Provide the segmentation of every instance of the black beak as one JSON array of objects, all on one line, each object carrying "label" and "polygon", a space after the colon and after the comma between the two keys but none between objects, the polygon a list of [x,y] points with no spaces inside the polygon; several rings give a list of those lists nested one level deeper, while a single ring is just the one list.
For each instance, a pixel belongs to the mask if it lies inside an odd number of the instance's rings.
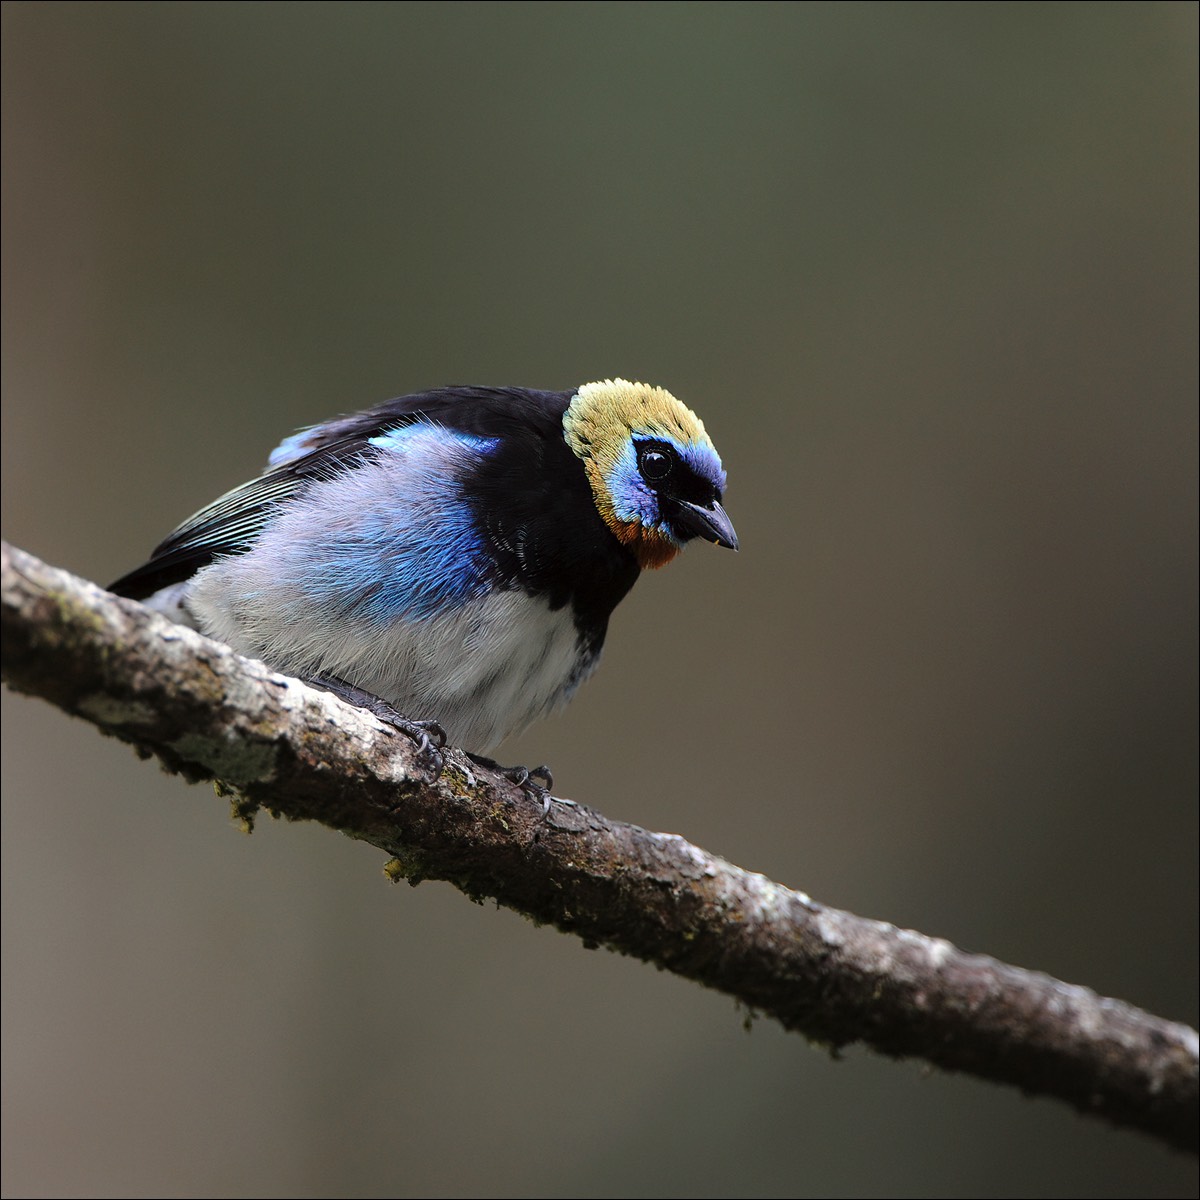
[{"label": "black beak", "polygon": [[728,516],[720,503],[714,500],[709,506],[703,506],[682,500],[675,500],[679,510],[672,523],[677,531],[687,537],[698,536],[721,546],[737,550],[739,546],[737,535]]}]

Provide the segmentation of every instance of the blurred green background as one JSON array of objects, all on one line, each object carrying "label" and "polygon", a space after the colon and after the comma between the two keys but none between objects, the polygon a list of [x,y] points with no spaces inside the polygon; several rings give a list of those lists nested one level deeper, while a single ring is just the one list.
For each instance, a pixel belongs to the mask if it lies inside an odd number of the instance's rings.
[{"label": "blurred green background", "polygon": [[[449,381],[565,387],[616,374],[666,385],[701,413],[725,459],[741,554],[700,546],[640,584],[615,615],[604,667],[565,714],[505,746],[502,758],[553,763],[560,792],[647,827],[669,830],[830,903],[920,929],[1193,1023],[1197,1020],[1196,5],[1188,4],[4,4],[4,536],[100,583],[136,565],[178,519],[259,470],[268,451],[295,426]],[[764,1021],[748,1031],[731,1000],[432,885],[390,888],[380,853],[317,828],[263,822],[250,839],[233,830],[224,804],[37,702],[4,694],[4,1195],[47,1196],[1194,1196],[1195,1163],[1050,1103],[851,1050],[840,1063]]]}]

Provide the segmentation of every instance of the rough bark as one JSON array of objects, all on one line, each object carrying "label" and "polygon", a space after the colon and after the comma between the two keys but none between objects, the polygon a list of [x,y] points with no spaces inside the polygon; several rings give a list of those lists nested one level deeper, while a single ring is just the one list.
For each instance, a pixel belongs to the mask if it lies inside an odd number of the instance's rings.
[{"label": "rough bark", "polygon": [[592,809],[557,799],[544,806],[452,749],[439,779],[426,778],[411,742],[364,712],[285,676],[4,544],[3,549],[3,678],[13,690],[39,696],[151,755],[190,780],[214,779],[232,792],[248,820],[259,807],[286,818],[318,821],[387,851],[394,877],[448,880],[474,899],[487,897],[593,944],[627,953],[734,996],[749,1009],[834,1048],[860,1041],[887,1055],[911,1057],[1065,1101],[1083,1112],[1150,1133],[1178,1148],[1197,1150],[1198,1076],[1196,1032],[1080,987],[959,950],[948,942],[839,911],[707,853],[682,839],[609,820]]}]

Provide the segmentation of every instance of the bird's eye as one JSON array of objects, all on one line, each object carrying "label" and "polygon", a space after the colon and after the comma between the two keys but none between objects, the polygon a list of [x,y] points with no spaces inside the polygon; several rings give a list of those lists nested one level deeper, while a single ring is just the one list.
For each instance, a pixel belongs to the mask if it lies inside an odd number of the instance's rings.
[{"label": "bird's eye", "polygon": [[674,464],[674,456],[666,450],[656,447],[647,447],[640,448],[638,458],[638,466],[643,478],[650,482],[658,482],[666,478],[670,473]]}]

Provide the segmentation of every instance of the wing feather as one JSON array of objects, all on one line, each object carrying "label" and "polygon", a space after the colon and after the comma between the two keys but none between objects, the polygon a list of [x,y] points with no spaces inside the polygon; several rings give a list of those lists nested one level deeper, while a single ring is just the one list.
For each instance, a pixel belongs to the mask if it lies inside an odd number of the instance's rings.
[{"label": "wing feather", "polygon": [[185,580],[220,556],[246,552],[254,543],[276,510],[318,480],[328,479],[371,460],[380,450],[372,439],[421,420],[466,433],[505,436],[513,425],[559,421],[572,392],[536,392],[527,389],[454,386],[397,398],[360,413],[335,418],[289,436],[272,454],[265,474],[230,491],[188,518],[155,549],[148,562],[112,583],[108,590],[135,599],[146,599],[160,589]]}]

